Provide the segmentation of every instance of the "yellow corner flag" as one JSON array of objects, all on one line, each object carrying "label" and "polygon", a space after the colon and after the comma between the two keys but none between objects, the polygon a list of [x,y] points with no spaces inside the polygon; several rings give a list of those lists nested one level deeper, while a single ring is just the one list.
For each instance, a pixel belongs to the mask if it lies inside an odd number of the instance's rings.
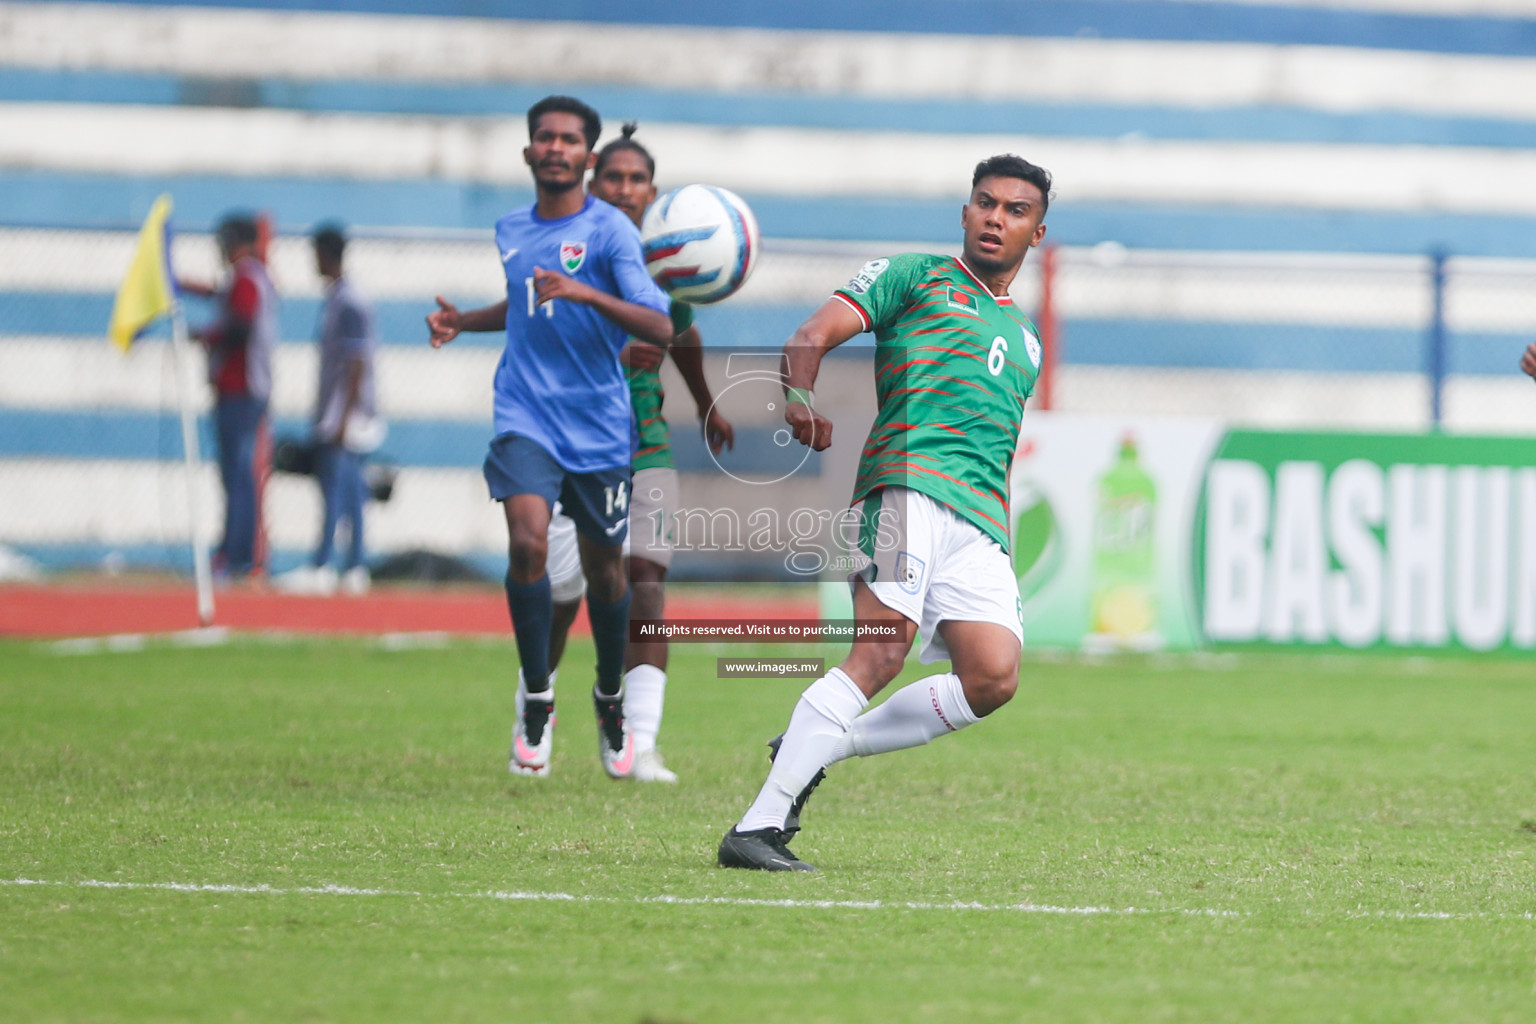
[{"label": "yellow corner flag", "polygon": [[155,321],[172,310],[174,295],[170,264],[170,234],[168,222],[172,207],[171,197],[167,193],[157,199],[141,229],[133,259],[114,302],[109,330],[110,338],[126,353],[137,337]]}]

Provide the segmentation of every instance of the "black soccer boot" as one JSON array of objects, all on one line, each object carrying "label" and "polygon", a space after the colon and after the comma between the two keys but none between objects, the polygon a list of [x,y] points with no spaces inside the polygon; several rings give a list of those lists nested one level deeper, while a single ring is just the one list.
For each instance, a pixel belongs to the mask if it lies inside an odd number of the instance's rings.
[{"label": "black soccer boot", "polygon": [[720,867],[772,871],[815,871],[815,867],[799,859],[787,847],[788,836],[783,830],[770,827],[741,833],[734,828],[724,836],[718,850],[717,861]]}]

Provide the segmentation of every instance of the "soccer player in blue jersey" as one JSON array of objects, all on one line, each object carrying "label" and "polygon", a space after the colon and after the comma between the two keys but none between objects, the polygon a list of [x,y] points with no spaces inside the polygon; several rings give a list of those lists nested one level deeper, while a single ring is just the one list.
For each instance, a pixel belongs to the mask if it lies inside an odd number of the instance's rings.
[{"label": "soccer player in blue jersey", "polygon": [[611,778],[631,776],[635,751],[623,711],[623,679],[630,596],[621,552],[628,525],[632,416],[629,391],[619,354],[630,336],[664,347],[673,337],[667,297],[646,273],[637,228],[620,210],[587,194],[582,187],[602,125],[597,112],[575,98],[551,95],[528,110],[530,142],[523,155],[533,174],[537,201],[498,220],[495,237],[507,281],[507,299],[479,310],[461,311],[444,299],[427,319],[434,348],[449,342],[462,331],[506,331],[507,343],[494,378],[495,432],[484,467],[492,498],[503,503],[510,538],[506,591],[524,678],[509,766],[515,774],[548,775],[555,718],[549,667],[552,600],[546,565],[551,508],[557,499],[577,527],[598,665],[594,697],[602,763]]},{"label": "soccer player in blue jersey", "polygon": [[[695,402],[704,438],[715,455],[734,443],[734,428],[716,406],[704,370],[702,342],[691,307],[673,299],[671,313],[675,336],[668,351],[642,342],[631,342],[620,355],[627,368],[636,428],[628,550],[633,619],[654,621],[664,618],[664,586],[672,559],[679,484],[667,422],[663,416],[664,392],[658,367],[669,351]],[[633,778],[643,782],[675,782],[678,776],[667,767],[656,745],[664,708],[669,647],[667,641],[638,643],[630,640],[624,686],[626,714],[634,736],[636,756]],[[621,137],[607,143],[598,153],[588,191],[622,210],[638,226],[656,195],[654,158],[633,136],[636,124],[624,124]],[[574,529],[563,516],[556,516],[550,537],[548,565],[556,602],[550,663],[557,668],[583,590]]]}]

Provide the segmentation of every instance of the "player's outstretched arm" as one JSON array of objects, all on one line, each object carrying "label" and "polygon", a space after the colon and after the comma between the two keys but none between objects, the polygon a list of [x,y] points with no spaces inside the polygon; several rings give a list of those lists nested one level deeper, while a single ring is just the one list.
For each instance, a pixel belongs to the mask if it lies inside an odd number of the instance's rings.
[{"label": "player's outstretched arm", "polygon": [[796,439],[818,451],[830,446],[832,438],[832,422],[814,409],[810,394],[818,374],[820,362],[826,353],[864,330],[864,322],[848,303],[838,297],[829,300],[798,328],[783,348],[787,366],[785,419]]},{"label": "player's outstretched arm", "polygon": [[564,274],[535,267],[534,272],[536,302],[540,304],[556,299],[561,299],[591,306],[634,338],[665,348],[671,341],[673,328],[668,313],[627,301],[619,297],[597,289]]},{"label": "player's outstretched arm", "polygon": [[439,295],[436,299],[439,309],[427,315],[426,320],[430,332],[429,339],[434,348],[440,348],[464,332],[505,331],[508,306],[508,301],[504,299],[493,305],[470,311],[462,311]]},{"label": "player's outstretched arm", "polygon": [[1536,379],[1536,342],[1528,346],[1523,355],[1520,362],[1521,369],[1526,373]]},{"label": "player's outstretched arm", "polygon": [[722,450],[734,447],[734,428],[714,405],[714,401],[703,368],[702,339],[696,326],[690,326],[674,338],[671,350],[672,357],[696,404],[705,439],[711,451],[718,456]]}]

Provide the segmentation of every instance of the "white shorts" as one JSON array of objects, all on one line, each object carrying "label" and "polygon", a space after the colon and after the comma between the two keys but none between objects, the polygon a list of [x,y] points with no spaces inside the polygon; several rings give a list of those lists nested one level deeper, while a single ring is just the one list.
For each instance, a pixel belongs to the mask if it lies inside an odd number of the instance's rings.
[{"label": "white shorts", "polygon": [[561,511],[560,503],[556,502],[552,508],[548,537],[547,572],[550,579],[552,598],[555,603],[567,603],[578,600],[585,594],[586,583],[581,563],[575,522]]},{"label": "white shorts", "polygon": [[630,493],[629,524],[623,550],[626,556],[642,558],[666,569],[671,566],[675,541],[675,523],[679,499],[679,475],[674,467],[654,467],[635,471]]},{"label": "white shorts", "polygon": [[[976,526],[926,494],[904,488],[887,487],[878,492],[884,524],[870,559],[866,551],[858,555],[865,563],[855,575],[866,580],[878,601],[918,624],[921,643],[919,658],[924,664],[951,658],[937,628],[944,621],[989,622],[1008,628],[1023,645],[1022,602],[1010,558],[1000,545]],[[862,512],[864,500],[854,506]]]}]

